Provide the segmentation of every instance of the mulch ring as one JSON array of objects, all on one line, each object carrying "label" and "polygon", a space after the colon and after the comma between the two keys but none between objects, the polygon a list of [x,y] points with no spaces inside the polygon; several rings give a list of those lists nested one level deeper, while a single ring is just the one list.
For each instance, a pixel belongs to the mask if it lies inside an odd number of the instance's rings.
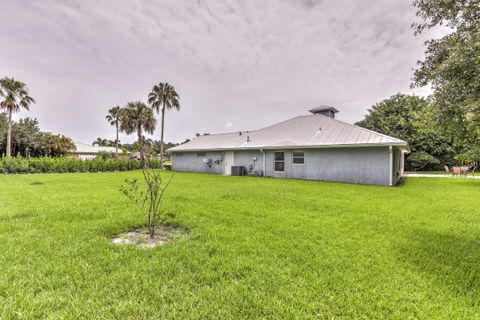
[{"label": "mulch ring", "polygon": [[129,231],[125,233],[122,233],[112,239],[112,244],[119,245],[135,245],[142,248],[152,248],[158,246],[163,245],[170,241],[175,240],[186,234],[187,230],[180,227],[167,226],[163,225],[160,225],[156,227],[154,238],[153,236],[153,240],[148,233],[148,229],[145,228],[134,230]]}]

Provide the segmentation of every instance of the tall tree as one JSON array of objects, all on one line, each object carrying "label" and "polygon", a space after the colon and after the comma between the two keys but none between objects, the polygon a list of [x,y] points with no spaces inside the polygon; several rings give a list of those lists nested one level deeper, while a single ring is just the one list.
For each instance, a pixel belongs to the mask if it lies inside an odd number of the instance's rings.
[{"label": "tall tree", "polygon": [[116,137],[115,144],[116,152],[116,156],[118,159],[118,155],[119,135],[119,129],[121,114],[121,109],[119,105],[108,110],[108,115],[107,113],[106,119],[109,123],[111,126],[115,126],[116,130]]},{"label": "tall tree", "polygon": [[418,62],[418,66],[415,72],[413,86],[421,86],[430,85],[433,90],[432,101],[435,111],[432,125],[439,128],[452,139],[456,147],[466,151],[476,148],[480,150],[480,0],[414,0],[413,4],[417,9],[417,15],[422,19],[420,23],[413,24],[416,35],[427,29],[439,26],[446,26],[451,28],[451,32],[440,39],[431,40],[426,42],[425,60]]},{"label": "tall tree", "polygon": [[25,84],[12,78],[5,77],[5,78],[0,79],[0,108],[5,110],[8,114],[7,140],[6,151],[6,156],[9,157],[11,156],[11,152],[12,128],[12,113],[20,111],[20,108],[29,109],[30,104],[35,102],[33,98],[29,95],[28,90]]},{"label": "tall tree", "polygon": [[401,139],[408,142],[412,152],[407,159],[407,169],[438,169],[438,164],[452,164],[454,153],[449,140],[445,137],[434,127],[430,126],[430,106],[424,98],[402,94],[397,94],[376,104],[369,109],[367,114],[363,120],[356,123],[356,125],[375,131]]},{"label": "tall tree", "polygon": [[15,154],[19,153],[22,154],[26,154],[26,150],[28,147],[30,155],[35,155],[39,151],[42,142],[41,138],[41,134],[38,121],[37,119],[33,118],[26,117],[26,118],[19,119],[19,121],[13,123],[12,128],[12,153]]},{"label": "tall tree", "polygon": [[160,151],[160,157],[161,165],[163,165],[164,149],[164,131],[165,111],[173,109],[176,110],[180,110],[179,97],[173,86],[168,83],[164,83],[160,82],[158,85],[154,85],[151,92],[148,97],[148,102],[157,113],[161,113],[161,128]]},{"label": "tall tree", "polygon": [[44,155],[53,156],[61,156],[65,155],[69,151],[75,150],[75,145],[71,139],[60,134],[56,135],[51,133],[43,132],[42,135],[42,143],[41,147]]},{"label": "tall tree", "polygon": [[392,96],[377,103],[370,108],[364,120],[357,122],[356,125],[404,140],[411,143],[414,138],[416,130],[413,124],[415,113],[420,111],[425,107],[426,102],[423,98],[415,96],[411,96],[398,93],[398,94]]},{"label": "tall tree", "polygon": [[156,124],[156,120],[153,113],[153,110],[142,102],[139,101],[135,102],[128,103],[126,107],[122,108],[121,115],[120,126],[120,130],[128,134],[137,133],[139,147],[140,157],[143,163],[145,159],[143,144],[144,144],[142,135],[144,131],[145,132],[152,134],[155,129]]}]

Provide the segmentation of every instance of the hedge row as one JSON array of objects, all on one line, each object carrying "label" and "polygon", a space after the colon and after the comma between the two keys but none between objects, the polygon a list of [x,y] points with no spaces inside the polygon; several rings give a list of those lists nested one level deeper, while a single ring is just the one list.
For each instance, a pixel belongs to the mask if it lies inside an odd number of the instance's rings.
[{"label": "hedge row", "polygon": [[[123,171],[141,169],[141,162],[137,160],[122,160],[108,159],[104,160],[100,158],[87,160],[80,160],[71,158],[57,157],[44,157],[27,159],[20,157],[4,157],[0,159],[0,173],[65,173],[70,172],[74,173],[79,172],[104,172]],[[161,163],[157,160],[149,160],[148,163],[151,168],[159,168]]]}]

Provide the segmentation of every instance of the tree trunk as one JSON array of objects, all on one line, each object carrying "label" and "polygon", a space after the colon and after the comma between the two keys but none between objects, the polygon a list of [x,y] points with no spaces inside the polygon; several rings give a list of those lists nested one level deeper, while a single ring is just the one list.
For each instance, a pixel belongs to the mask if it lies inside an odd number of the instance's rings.
[{"label": "tree trunk", "polygon": [[143,142],[141,128],[137,128],[137,132],[139,145],[140,158],[142,166],[145,164],[145,160],[143,148]]},{"label": "tree trunk", "polygon": [[163,169],[163,165],[164,143],[164,128],[165,110],[165,104],[164,102],[162,110],[161,128],[161,132],[160,151],[160,165]]},{"label": "tree trunk", "polygon": [[10,107],[9,109],[8,125],[7,132],[7,140],[6,153],[6,157],[11,157],[12,139],[12,110]]},{"label": "tree trunk", "polygon": [[150,189],[149,194],[150,192],[150,197],[149,216],[149,230],[150,238],[153,239],[154,239],[155,228],[155,224],[154,213],[155,215],[154,207],[153,209],[155,199],[154,196],[152,189],[149,187]]},{"label": "tree trunk", "polygon": [[118,151],[119,135],[119,129],[118,120],[116,123],[116,142],[115,140],[116,144],[116,157],[118,161]]}]

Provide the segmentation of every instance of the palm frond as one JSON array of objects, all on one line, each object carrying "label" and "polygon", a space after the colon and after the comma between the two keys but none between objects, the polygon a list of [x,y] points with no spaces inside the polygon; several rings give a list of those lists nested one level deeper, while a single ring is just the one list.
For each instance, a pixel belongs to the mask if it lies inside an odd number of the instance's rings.
[{"label": "palm frond", "polygon": [[120,124],[120,130],[128,134],[136,132],[138,128],[140,128],[149,133],[153,133],[155,129],[156,125],[156,120],[153,113],[153,110],[142,102],[138,101],[129,103],[127,105],[123,110],[121,117]]},{"label": "palm frond", "polygon": [[25,83],[16,80],[12,78],[5,77],[5,78],[0,79],[0,97],[3,97],[0,101],[0,107],[6,110],[10,110],[13,112],[19,112],[20,108],[29,109],[30,104],[35,103],[35,100],[29,95],[28,90]]},{"label": "palm frond", "polygon": [[180,108],[179,97],[173,86],[166,82],[164,83],[160,82],[159,84],[154,86],[148,97],[148,102],[155,111],[159,113],[162,107],[168,110],[174,109],[179,110]]}]

